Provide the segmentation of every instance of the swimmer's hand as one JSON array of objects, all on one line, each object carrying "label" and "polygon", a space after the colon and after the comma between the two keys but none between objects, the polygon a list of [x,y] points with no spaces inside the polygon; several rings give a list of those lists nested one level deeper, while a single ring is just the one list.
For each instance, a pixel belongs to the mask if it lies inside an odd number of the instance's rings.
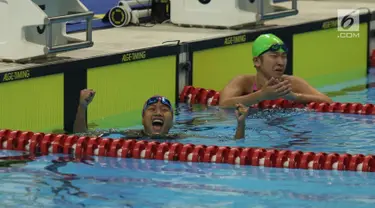
[{"label": "swimmer's hand", "polygon": [[280,83],[284,81],[290,85],[290,92],[287,94],[281,97],[284,99],[292,101],[296,101],[298,98],[298,94],[293,92],[292,92],[291,88],[291,84],[289,79],[288,79],[286,75],[284,75],[279,78],[273,80],[272,83],[272,84],[276,84]]},{"label": "swimmer's hand", "polygon": [[245,106],[242,104],[236,104],[236,108],[235,112],[238,124],[244,125],[245,124],[245,120],[246,118],[249,114],[249,110],[250,108]]},{"label": "swimmer's hand", "polygon": [[298,100],[298,96],[299,94],[292,92],[291,92],[286,95],[281,98],[291,101],[295,101]]},{"label": "swimmer's hand", "polygon": [[94,97],[96,93],[94,90],[90,89],[83,89],[85,90],[81,90],[80,95],[80,106],[85,108],[90,104]]},{"label": "swimmer's hand", "polygon": [[237,125],[236,132],[234,138],[236,139],[240,139],[245,138],[245,122],[246,118],[249,114],[249,110],[250,108],[245,106],[242,104],[236,104],[236,108],[235,112],[237,120]]},{"label": "swimmer's hand", "polygon": [[290,93],[291,91],[291,84],[289,80],[287,79],[280,81],[275,78],[272,77],[272,78],[268,80],[264,86],[260,90],[266,100],[273,100],[284,96]]}]

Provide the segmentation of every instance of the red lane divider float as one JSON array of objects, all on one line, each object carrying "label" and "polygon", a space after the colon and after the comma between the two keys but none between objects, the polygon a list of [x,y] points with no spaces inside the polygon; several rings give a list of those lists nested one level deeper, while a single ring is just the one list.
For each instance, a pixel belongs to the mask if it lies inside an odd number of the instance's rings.
[{"label": "red lane divider float", "polygon": [[[167,160],[146,160],[142,161],[136,160],[126,160],[126,158],[118,158],[114,160],[110,157],[98,157],[70,155],[58,156],[60,157],[53,158],[54,162],[71,162],[91,164],[94,163],[102,167],[106,167],[145,171],[157,173],[163,170],[165,172],[171,171],[175,172],[174,168],[169,169],[164,167],[170,162]],[[306,172],[290,171],[286,168],[277,168],[275,171],[279,173],[287,173],[289,178],[308,178],[331,177],[336,176],[338,180],[344,181],[347,174],[359,176],[366,180],[372,175],[364,174],[356,175],[356,171],[349,171],[349,173],[345,173],[344,171],[334,172],[330,171],[309,173]],[[271,169],[265,168],[254,168],[249,170],[243,169],[237,169],[235,166],[233,174],[240,176],[254,176],[265,179],[269,177]],[[31,153],[30,155],[10,156],[12,155],[0,157],[2,161],[12,160],[28,162],[32,161],[41,162],[50,162],[52,158],[44,157],[37,157]],[[66,176],[70,176],[73,174],[59,173],[54,173],[28,169],[22,169],[23,172],[34,173],[42,175],[47,175],[60,174]],[[196,173],[200,173],[201,167],[196,163],[186,163],[187,167],[189,168],[189,172]],[[217,166],[205,166],[209,170],[217,169]],[[14,172],[14,169],[3,169],[2,172]]]},{"label": "red lane divider float", "polygon": [[375,156],[359,154],[355,155],[318,152],[320,153],[283,150],[259,148],[231,147],[221,146],[212,146],[188,144],[150,141],[138,141],[134,139],[117,139],[94,137],[80,137],[72,135],[35,133],[31,132],[14,131],[5,129],[0,131],[0,149],[29,151],[32,155],[38,153],[44,155],[51,153],[55,153],[72,154],[81,157],[85,155],[128,158],[148,159],[172,161],[191,162],[220,163],[226,163],[236,165],[244,165],[259,166],[281,168],[306,169],[352,171],[375,172]]},{"label": "red lane divider float", "polygon": [[[269,108],[306,108],[320,112],[337,113],[356,114],[371,115],[375,115],[375,106],[372,104],[350,103],[341,103],[337,102],[329,104],[330,103],[320,103],[312,102],[308,104],[303,104],[281,99],[275,100],[266,100],[259,103],[251,106],[251,107],[264,109]],[[219,104],[220,97],[220,93],[213,90],[209,90],[201,88],[196,88],[192,86],[185,86],[179,97],[179,102],[183,103],[196,104],[202,104],[210,106],[214,106]]]}]

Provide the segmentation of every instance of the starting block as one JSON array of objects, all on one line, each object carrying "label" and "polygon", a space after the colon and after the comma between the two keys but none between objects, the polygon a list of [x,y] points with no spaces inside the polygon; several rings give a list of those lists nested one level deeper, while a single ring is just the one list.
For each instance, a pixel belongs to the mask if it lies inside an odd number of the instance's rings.
[{"label": "starting block", "polygon": [[[0,0],[0,24],[1,28],[0,39],[0,59],[4,60],[17,61],[45,56],[49,54],[74,50],[93,46],[92,37],[92,20],[94,13],[90,11],[78,0]],[[66,22],[79,19],[85,19],[87,24],[86,33],[86,40],[82,40],[67,36],[66,31]]]},{"label": "starting block", "polygon": [[293,8],[281,11],[275,11],[271,3],[272,0],[170,0],[171,8],[171,23],[178,25],[184,25],[208,27],[215,27],[232,28],[245,25],[258,24],[262,21],[280,18],[299,14],[298,13],[297,6],[297,0],[291,0],[292,6]]}]

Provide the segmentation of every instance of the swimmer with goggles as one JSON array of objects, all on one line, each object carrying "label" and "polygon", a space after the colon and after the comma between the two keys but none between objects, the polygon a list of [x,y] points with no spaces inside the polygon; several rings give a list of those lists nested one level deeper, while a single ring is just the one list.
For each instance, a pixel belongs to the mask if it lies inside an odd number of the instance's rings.
[{"label": "swimmer with goggles", "polygon": [[[143,107],[142,112],[142,121],[143,129],[139,130],[129,130],[123,133],[129,138],[141,138],[148,137],[152,138],[175,139],[179,139],[187,137],[189,135],[175,134],[170,134],[170,129],[174,126],[173,117],[174,117],[172,104],[166,97],[160,96],[153,96],[146,101]],[[86,119],[86,109],[93,99],[95,95],[95,91],[88,89],[81,90],[80,101],[77,111],[76,118],[74,123],[73,132],[76,134],[91,134],[88,131]],[[234,138],[236,139],[240,139],[245,137],[245,120],[249,113],[249,108],[241,104],[236,104],[237,108],[235,112],[237,120],[237,125],[236,132]],[[103,134],[98,134],[102,137],[106,135]]]},{"label": "swimmer with goggles", "polygon": [[253,42],[252,49],[253,63],[257,73],[254,75],[239,75],[231,80],[229,82],[220,93],[220,98],[219,105],[222,107],[233,107],[235,104],[240,103],[249,106],[256,104],[264,100],[273,100],[281,98],[292,101],[305,104],[311,102],[321,102],[332,103],[332,100],[327,96],[314,88],[303,79],[296,76],[286,75],[284,74],[286,69],[288,50],[285,43],[278,37],[273,34],[262,34]]}]

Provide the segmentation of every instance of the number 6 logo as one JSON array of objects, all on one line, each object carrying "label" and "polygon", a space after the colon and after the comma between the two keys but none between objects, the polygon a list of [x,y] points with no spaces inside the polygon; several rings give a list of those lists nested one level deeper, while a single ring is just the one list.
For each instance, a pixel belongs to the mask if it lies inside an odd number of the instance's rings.
[{"label": "number 6 logo", "polygon": [[359,10],[353,10],[341,9],[343,10],[338,10],[338,16],[337,23],[338,31],[344,32],[359,31],[359,29],[360,17],[359,19],[360,14]]},{"label": "number 6 logo", "polygon": [[[341,21],[340,25],[343,29],[347,30],[348,29],[354,24],[354,20],[352,16],[351,15],[352,13],[349,14],[344,16]],[[348,22],[349,22],[348,24],[344,24]]]}]

